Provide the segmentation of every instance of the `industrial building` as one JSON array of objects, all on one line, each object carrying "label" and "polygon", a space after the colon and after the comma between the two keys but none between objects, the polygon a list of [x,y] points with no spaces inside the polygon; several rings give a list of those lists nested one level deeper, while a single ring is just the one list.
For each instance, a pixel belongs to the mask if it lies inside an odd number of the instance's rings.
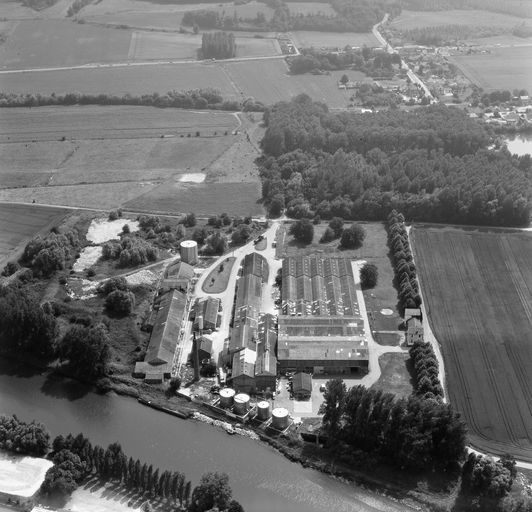
[{"label": "industrial building", "polygon": [[220,303],[220,299],[208,297],[210,298],[200,298],[196,300],[194,307],[194,330],[216,330],[219,325],[220,320],[219,315]]},{"label": "industrial building", "polygon": [[274,392],[276,388],[277,366],[277,359],[275,355],[277,343],[277,331],[276,318],[270,314],[265,314],[260,317],[258,325],[258,332],[257,355],[255,366],[255,387],[257,392]]},{"label": "industrial building", "polygon": [[175,289],[163,295],[158,298],[158,309],[153,326],[144,362],[136,362],[134,376],[142,378],[151,383],[160,383],[165,378],[170,377],[171,369],[176,348],[181,337],[181,331],[186,311],[187,295],[179,290]]},{"label": "industrial building", "polygon": [[230,383],[233,388],[240,392],[251,393],[255,393],[255,370],[256,352],[250,349],[246,348],[234,353],[232,360],[232,371]]},{"label": "industrial building", "polygon": [[294,396],[297,400],[307,400],[311,397],[312,391],[312,378],[310,374],[301,372],[295,374],[292,380],[292,392]]},{"label": "industrial building", "polygon": [[280,371],[292,370],[312,373],[347,374],[368,370],[369,356],[363,321],[360,315],[351,263],[349,259],[317,255],[287,258],[283,261],[282,274],[281,314],[278,319],[278,333],[277,356]]},{"label": "industrial building", "polygon": [[206,359],[211,359],[212,355],[212,340],[202,335],[197,341],[198,345],[198,358],[200,362]]},{"label": "industrial building", "polygon": [[165,271],[159,289],[159,293],[164,293],[170,290],[177,289],[188,293],[191,282],[194,276],[194,271],[192,266],[181,261],[177,261],[170,264]]}]

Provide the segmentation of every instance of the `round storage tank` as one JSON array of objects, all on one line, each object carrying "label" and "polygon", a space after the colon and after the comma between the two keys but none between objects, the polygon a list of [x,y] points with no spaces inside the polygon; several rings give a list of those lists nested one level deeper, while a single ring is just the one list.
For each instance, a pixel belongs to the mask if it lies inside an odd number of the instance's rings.
[{"label": "round storage tank", "polygon": [[180,248],[181,260],[186,263],[193,265],[198,262],[198,249],[197,242],[190,240],[186,240],[180,243]]},{"label": "round storage tank", "polygon": [[233,405],[234,395],[235,397],[235,392],[233,389],[229,388],[224,388],[220,390],[220,403],[221,407],[228,408],[229,408]]},{"label": "round storage tank", "polygon": [[275,408],[272,412],[272,427],[279,430],[283,430],[288,427],[288,421],[289,417],[288,414],[288,410],[284,408]]},{"label": "round storage tank", "polygon": [[246,414],[249,408],[250,398],[247,394],[240,393],[234,397],[234,405],[233,412],[241,416]]},{"label": "round storage tank", "polygon": [[262,401],[257,404],[257,416],[259,420],[264,421],[268,420],[271,416],[271,412],[270,403],[266,401]]}]

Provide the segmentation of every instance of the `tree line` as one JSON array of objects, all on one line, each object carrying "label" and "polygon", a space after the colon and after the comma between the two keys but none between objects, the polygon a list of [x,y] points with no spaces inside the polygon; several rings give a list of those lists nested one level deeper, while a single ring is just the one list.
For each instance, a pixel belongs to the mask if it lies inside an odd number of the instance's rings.
[{"label": "tree line", "polygon": [[434,350],[431,344],[427,342],[422,342],[416,341],[409,350],[410,359],[412,360],[415,382],[414,389],[416,395],[425,398],[436,398],[441,399],[444,395],[443,388],[439,379],[439,367]]},{"label": "tree line", "polygon": [[352,454],[359,452],[376,455],[402,469],[409,469],[417,471],[456,468],[465,456],[466,436],[466,428],[458,413],[454,412],[451,406],[440,401],[413,396],[406,398],[397,398],[394,394],[372,389],[368,389],[360,385],[347,389],[344,382],[338,378],[327,382],[321,411],[323,415],[323,431],[328,437],[328,445],[335,447],[339,453]]},{"label": "tree line", "polygon": [[414,263],[409,240],[404,223],[404,216],[393,210],[388,217],[387,231],[388,233],[388,241],[394,272],[394,279],[399,295],[399,309],[402,315],[406,308],[416,308],[420,306],[422,302],[419,290],[416,267]]},{"label": "tree line", "polygon": [[155,93],[136,96],[128,94],[120,96],[101,93],[97,95],[74,92],[65,94],[56,94],[46,95],[38,94],[8,93],[0,92],[0,107],[31,107],[57,105],[117,105],[150,106],[161,108],[205,109],[231,111],[264,111],[265,108],[263,104],[250,98],[243,101],[229,100],[223,98],[218,90],[208,88],[186,91],[171,91],[164,94]]},{"label": "tree line", "polygon": [[222,59],[232,58],[236,56],[236,46],[234,34],[221,31],[216,32],[209,32],[202,35],[201,57],[205,59],[211,58]]},{"label": "tree line", "polygon": [[393,209],[400,210],[410,220],[453,223],[518,226],[527,225],[529,220],[531,187],[531,158],[513,156],[509,152],[486,150],[493,135],[488,127],[468,117],[458,109],[435,105],[409,112],[394,110],[369,114],[331,113],[324,104],[312,101],[307,95],[301,95],[288,102],[277,103],[265,112],[266,131],[262,141],[263,157],[259,160],[263,200],[268,208],[282,204],[287,208],[287,214],[297,218],[319,216],[324,219],[338,216],[347,219],[384,220]]},{"label": "tree line", "polygon": [[18,419],[16,415],[10,416],[0,415],[0,449],[26,455],[40,457],[46,454],[49,448],[50,435],[43,424],[33,421],[28,423]]}]

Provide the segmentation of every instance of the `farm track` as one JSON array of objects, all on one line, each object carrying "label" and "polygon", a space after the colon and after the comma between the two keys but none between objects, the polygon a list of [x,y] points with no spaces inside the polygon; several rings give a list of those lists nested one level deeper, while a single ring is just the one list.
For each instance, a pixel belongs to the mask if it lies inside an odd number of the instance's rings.
[{"label": "farm track", "polygon": [[470,441],[473,446],[489,453],[500,454],[506,451],[523,460],[532,460],[532,379],[527,368],[532,357],[530,342],[532,331],[532,271],[529,264],[529,258],[532,251],[532,236],[518,232],[509,234],[495,231],[491,233],[467,232],[456,229],[414,228],[413,240],[427,314],[444,353],[449,399],[462,414],[470,429]]}]

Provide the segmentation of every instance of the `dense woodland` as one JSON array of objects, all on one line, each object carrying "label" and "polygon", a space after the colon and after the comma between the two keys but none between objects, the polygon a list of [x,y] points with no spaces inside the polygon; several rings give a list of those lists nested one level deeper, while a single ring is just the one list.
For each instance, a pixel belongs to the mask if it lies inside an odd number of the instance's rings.
[{"label": "dense woodland", "polygon": [[18,419],[15,415],[11,416],[0,415],[0,449],[22,454],[40,457],[46,454],[49,448],[49,443],[50,437],[45,427],[41,424],[34,421],[27,423]]},{"label": "dense woodland", "polygon": [[[463,40],[487,37],[510,33],[511,29],[501,26],[483,26],[467,25],[452,24],[448,25],[424,27],[401,31],[402,39],[422,45],[441,46],[455,43],[459,40]],[[521,28],[519,33],[524,30]]]},{"label": "dense woodland", "polygon": [[205,59],[211,58],[222,59],[232,58],[236,56],[236,47],[234,34],[226,32],[218,31],[220,32],[204,33],[202,37],[201,57]]},{"label": "dense woodland", "polygon": [[326,105],[312,101],[307,95],[301,95],[288,102],[277,103],[265,113],[266,132],[262,141],[263,157],[259,160],[263,198],[267,207],[285,205],[287,215],[297,218],[319,216],[326,219],[336,216],[348,219],[384,220],[393,209],[401,210],[408,220],[471,224],[519,226],[529,224],[531,158],[513,156],[506,150],[492,151],[485,149],[493,137],[486,126],[469,118],[460,110],[443,106],[433,106],[408,112],[392,110],[372,114],[330,113]]},{"label": "dense woodland", "polygon": [[459,415],[452,410],[451,406],[434,399],[424,399],[412,396],[399,399],[393,394],[366,388],[360,385],[348,389],[340,378],[327,382],[324,395],[323,414],[323,428],[329,439],[328,444],[347,456],[358,457],[357,453],[370,453],[377,457],[379,456],[402,469],[423,470],[455,468],[465,456],[466,428]]},{"label": "dense woodland", "polygon": [[514,2],[510,2],[506,0],[400,0],[400,4],[403,9],[418,11],[438,11],[452,9],[476,9],[509,14],[522,17],[530,17],[532,14],[532,4],[526,1]]}]

